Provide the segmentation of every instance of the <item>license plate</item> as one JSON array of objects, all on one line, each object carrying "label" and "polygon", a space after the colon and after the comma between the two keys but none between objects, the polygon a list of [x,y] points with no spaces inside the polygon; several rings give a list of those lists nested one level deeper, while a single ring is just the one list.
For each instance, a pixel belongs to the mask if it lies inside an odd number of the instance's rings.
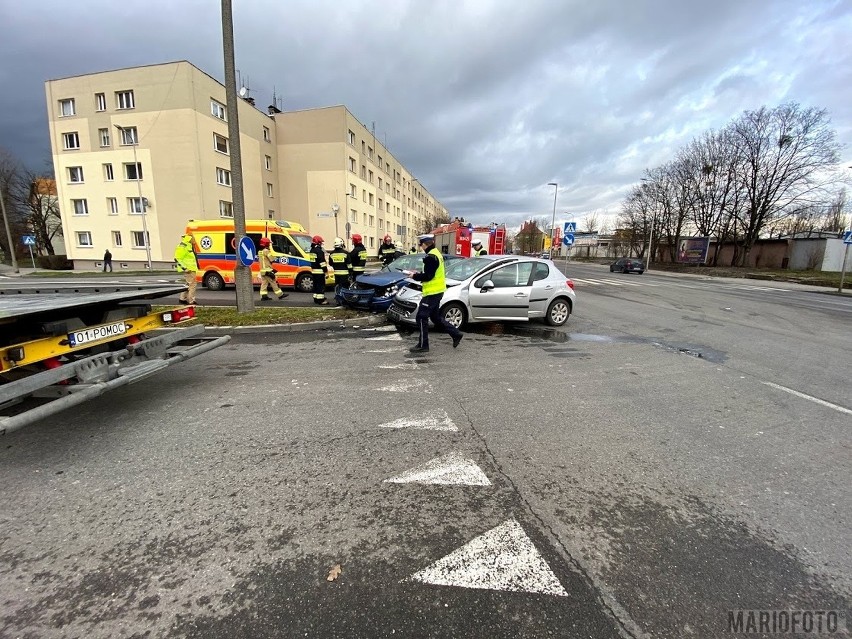
[{"label": "license plate", "polygon": [[68,334],[68,339],[70,346],[75,347],[80,345],[114,337],[122,335],[126,333],[127,327],[124,321],[120,321],[114,323],[77,331]]},{"label": "license plate", "polygon": [[401,319],[401,313],[395,309],[391,308],[390,310],[389,308],[388,314],[389,318],[396,320]]}]

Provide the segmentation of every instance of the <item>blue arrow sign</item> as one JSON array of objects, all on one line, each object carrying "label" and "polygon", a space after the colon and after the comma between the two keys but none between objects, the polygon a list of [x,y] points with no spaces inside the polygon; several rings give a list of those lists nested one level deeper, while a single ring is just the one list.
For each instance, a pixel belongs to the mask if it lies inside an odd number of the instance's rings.
[{"label": "blue arrow sign", "polygon": [[845,244],[852,244],[852,231],[845,231],[843,240]]},{"label": "blue arrow sign", "polygon": [[247,237],[242,237],[239,242],[238,249],[238,257],[242,266],[251,266],[257,257],[254,244],[251,238]]},{"label": "blue arrow sign", "polygon": [[576,222],[568,222],[564,223],[564,229],[563,234],[565,235],[572,234],[576,232]]},{"label": "blue arrow sign", "polygon": [[565,246],[572,246],[575,240],[575,237],[573,233],[568,232],[563,236],[563,240],[562,241]]}]

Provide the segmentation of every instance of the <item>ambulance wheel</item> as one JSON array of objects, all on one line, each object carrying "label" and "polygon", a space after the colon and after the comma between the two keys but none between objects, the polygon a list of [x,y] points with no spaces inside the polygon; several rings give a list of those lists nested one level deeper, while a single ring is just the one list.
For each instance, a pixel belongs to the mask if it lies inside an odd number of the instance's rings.
[{"label": "ambulance wheel", "polygon": [[313,279],[311,274],[302,273],[298,276],[295,282],[294,286],[296,290],[302,292],[307,293],[311,293],[313,290]]},{"label": "ambulance wheel", "polygon": [[205,275],[203,282],[204,286],[209,290],[214,291],[220,291],[225,289],[225,282],[222,276],[216,272],[210,272]]}]

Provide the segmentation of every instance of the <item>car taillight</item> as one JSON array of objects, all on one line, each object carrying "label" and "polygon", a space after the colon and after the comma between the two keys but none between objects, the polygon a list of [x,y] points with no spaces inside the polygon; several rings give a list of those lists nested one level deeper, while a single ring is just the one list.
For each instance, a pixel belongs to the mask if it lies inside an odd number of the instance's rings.
[{"label": "car taillight", "polygon": [[175,309],[162,314],[162,319],[164,322],[175,323],[189,319],[193,319],[195,316],[195,307],[190,306],[185,308]]},{"label": "car taillight", "polygon": [[567,279],[566,281],[566,285],[572,290],[574,290],[574,283],[572,279]]}]

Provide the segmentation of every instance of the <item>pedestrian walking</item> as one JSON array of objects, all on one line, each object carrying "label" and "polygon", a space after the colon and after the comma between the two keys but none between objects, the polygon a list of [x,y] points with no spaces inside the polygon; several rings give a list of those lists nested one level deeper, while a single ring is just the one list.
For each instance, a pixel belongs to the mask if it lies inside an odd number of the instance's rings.
[{"label": "pedestrian walking", "polygon": [[473,256],[483,256],[488,254],[487,250],[483,247],[481,241],[475,240],[472,244],[473,250]]},{"label": "pedestrian walking", "polygon": [[423,260],[423,271],[419,273],[411,271],[405,271],[411,278],[422,283],[422,297],[416,316],[419,332],[417,344],[408,350],[413,353],[422,353],[429,352],[429,332],[428,326],[430,318],[435,326],[443,326],[452,339],[453,348],[457,348],[463,336],[459,330],[448,323],[440,313],[440,303],[443,295],[446,290],[446,285],[443,255],[436,249],[433,234],[426,234],[418,237],[420,247],[426,254]]},{"label": "pedestrian walking", "polygon": [[108,248],[106,249],[104,254],[103,261],[103,272],[113,272],[112,259],[112,255]]},{"label": "pedestrian walking", "polygon": [[196,305],[196,291],[197,285],[196,278],[196,274],[198,270],[198,264],[193,244],[193,239],[191,235],[185,234],[175,250],[174,257],[178,272],[183,273],[188,290],[179,296],[179,302],[187,303],[192,305]]},{"label": "pedestrian walking", "polygon": [[271,299],[268,295],[268,287],[271,287],[278,300],[286,298],[288,294],[282,291],[277,282],[277,278],[276,273],[272,265],[272,260],[270,254],[270,248],[271,241],[264,237],[259,240],[260,248],[258,255],[260,278],[260,301],[268,301]]},{"label": "pedestrian walking", "polygon": [[320,305],[329,305],[325,295],[325,281],[327,269],[327,264],[325,254],[322,245],[324,241],[321,236],[315,235],[312,239],[312,243],[309,252],[312,256],[313,299],[315,304]]},{"label": "pedestrian walking", "polygon": [[379,259],[383,265],[387,265],[395,259],[397,250],[392,240],[391,236],[388,234],[384,236],[383,241],[379,248],[378,253]]},{"label": "pedestrian walking", "polygon": [[368,256],[368,252],[363,244],[363,240],[360,234],[352,234],[353,248],[349,254],[350,269],[349,273],[351,282],[354,282],[357,277],[364,274]]},{"label": "pedestrian walking", "polygon": [[334,271],[335,277],[335,301],[338,306],[342,304],[341,290],[348,287],[350,276],[350,258],[345,246],[345,241],[341,238],[337,237],[334,241],[334,249],[328,253],[328,262]]}]

